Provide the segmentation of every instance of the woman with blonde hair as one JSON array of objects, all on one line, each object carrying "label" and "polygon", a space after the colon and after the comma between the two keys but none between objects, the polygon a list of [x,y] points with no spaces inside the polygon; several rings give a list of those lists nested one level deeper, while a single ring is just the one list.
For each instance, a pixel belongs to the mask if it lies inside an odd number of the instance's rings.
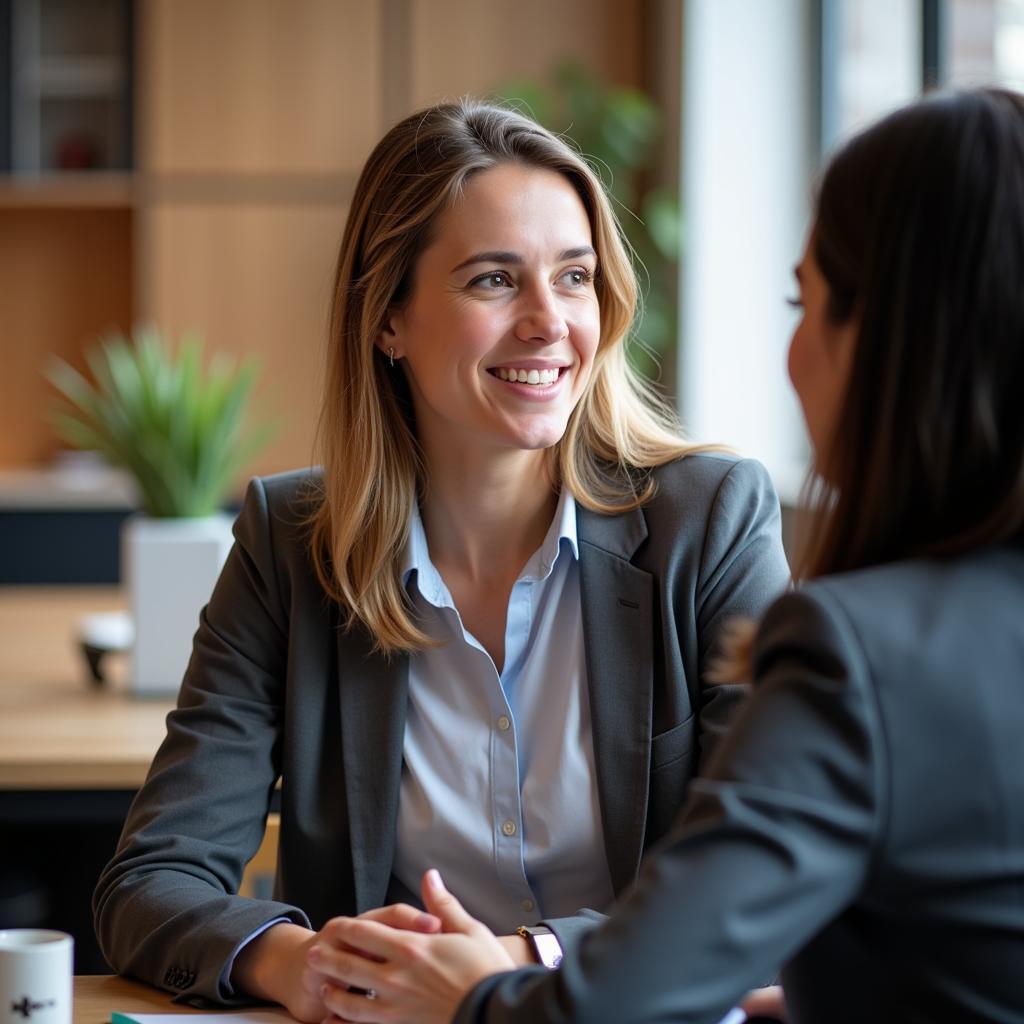
[{"label": "woman with blonde hair", "polygon": [[[381,905],[410,896],[425,868],[439,863],[472,913],[507,935],[504,948],[521,963],[572,940],[603,909],[634,880],[642,851],[663,834],[742,693],[742,687],[705,685],[722,622],[761,611],[787,583],[776,497],[758,464],[684,443],[671,416],[629,369],[624,348],[637,302],[633,270],[608,200],[590,168],[567,144],[516,112],[468,102],[432,107],[397,124],[371,153],[355,191],[337,265],[321,431],[323,469],[252,481],[236,529],[236,544],[202,620],[176,712],[94,899],[97,932],[112,966],[179,993],[225,1003],[270,998],[308,1021],[323,1017],[322,976],[305,957],[325,921],[346,913],[395,920]],[[273,790],[280,778],[281,830],[276,900],[252,901],[234,896],[244,864],[259,842]]]},{"label": "woman with blonde hair", "polygon": [[425,934],[395,930],[378,921],[335,920],[310,951],[311,962],[334,981],[324,1000],[344,1020],[367,1022],[715,1022],[748,987],[782,965],[786,1007],[793,1022],[1018,1022],[1024,1015],[1024,761],[1020,753],[1024,722],[1024,305],[1024,97],[999,89],[931,98],[897,112],[851,140],[829,164],[817,199],[813,229],[797,272],[802,318],[790,346],[789,367],[815,450],[812,526],[801,569],[802,588],[777,600],[761,622],[753,646],[754,693],[702,778],[693,783],[681,818],[610,919],[567,950],[559,972],[513,971],[507,955],[430,872],[424,882],[426,913],[405,922]]}]

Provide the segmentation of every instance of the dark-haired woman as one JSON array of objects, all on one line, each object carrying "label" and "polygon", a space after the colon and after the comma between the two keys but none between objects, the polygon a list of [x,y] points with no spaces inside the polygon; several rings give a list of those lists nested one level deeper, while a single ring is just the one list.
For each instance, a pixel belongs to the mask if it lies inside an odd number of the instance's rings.
[{"label": "dark-haired woman", "polygon": [[[374,922],[338,920],[310,956],[336,980],[325,1001],[340,1018],[353,1021],[624,1022],[714,1022],[756,980],[782,965],[788,1011],[797,1022],[1018,1022],[1024,1019],[1024,408],[1024,98],[1001,90],[929,99],[892,115],[850,142],[833,160],[823,179],[810,240],[797,272],[803,316],[792,342],[789,364],[816,453],[818,502],[799,591],[781,598],[761,621],[752,647],[755,694],[706,775],[693,785],[682,817],[610,920],[566,950],[560,969],[494,973],[510,966],[485,929],[466,915],[433,873],[424,878],[425,903],[454,935],[411,934]],[[428,933],[438,921],[423,915],[412,926]]]}]

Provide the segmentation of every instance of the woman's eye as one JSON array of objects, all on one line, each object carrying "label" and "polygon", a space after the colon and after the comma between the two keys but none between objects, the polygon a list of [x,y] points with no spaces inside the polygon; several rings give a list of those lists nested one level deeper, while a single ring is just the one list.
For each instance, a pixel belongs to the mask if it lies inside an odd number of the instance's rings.
[{"label": "woman's eye", "polygon": [[592,281],[594,276],[592,272],[583,268],[573,268],[563,274],[563,280],[567,281],[572,287],[582,287],[588,284]]},{"label": "woman's eye", "polygon": [[785,301],[791,307],[797,309],[803,309],[803,303],[801,299],[792,297],[787,297]]},{"label": "woman's eye", "polygon": [[474,279],[471,286],[478,287],[482,287],[489,290],[496,290],[511,287],[511,281],[507,274],[503,272],[492,272]]}]

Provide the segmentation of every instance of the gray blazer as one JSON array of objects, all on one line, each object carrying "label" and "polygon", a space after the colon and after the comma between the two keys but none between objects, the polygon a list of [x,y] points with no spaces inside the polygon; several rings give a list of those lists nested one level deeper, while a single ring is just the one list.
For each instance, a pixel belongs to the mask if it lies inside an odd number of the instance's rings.
[{"label": "gray blazer", "polygon": [[557,975],[537,969],[497,976],[479,985],[462,1004],[457,1022],[714,1022],[757,980],[788,961],[782,977],[793,1022],[1021,1022],[1024,1013],[1024,547],[988,551],[950,562],[905,562],[824,579],[776,602],[758,632],[755,691],[703,778],[693,783],[682,820],[644,866],[638,886],[604,925],[580,937]]},{"label": "gray blazer", "polygon": [[[239,942],[278,915],[317,928],[332,916],[357,914],[405,894],[392,878],[407,694],[408,659],[373,656],[365,632],[340,630],[338,608],[327,600],[312,571],[303,519],[308,515],[309,475],[294,473],[252,481],[235,529],[236,542],[202,619],[176,709],[168,718],[168,733],[128,817],[116,854],[101,876],[93,900],[100,946],[113,968],[189,997],[226,1001],[217,981]],[[722,622],[736,615],[758,615],[787,584],[788,572],[781,547],[778,502],[763,467],[727,456],[699,454],[657,470],[658,494],[640,511],[607,517],[579,509],[580,585],[597,781],[609,869],[616,894],[634,882],[644,847],[666,833],[693,778],[743,694],[742,688],[706,686],[701,681]],[[255,901],[235,896],[244,865],[260,842],[271,794],[281,778],[281,836],[275,901]],[[552,923],[565,942],[591,923],[585,914]],[[439,865],[457,880],[458,865]]]}]

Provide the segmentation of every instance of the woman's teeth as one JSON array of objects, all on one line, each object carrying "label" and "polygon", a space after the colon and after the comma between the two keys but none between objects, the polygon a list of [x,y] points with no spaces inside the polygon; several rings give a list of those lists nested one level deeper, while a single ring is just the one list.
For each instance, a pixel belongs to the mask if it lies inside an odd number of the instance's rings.
[{"label": "woman's teeth", "polygon": [[559,369],[546,369],[542,370],[532,369],[511,369],[502,367],[495,370],[496,376],[503,381],[523,383],[534,385],[547,385],[555,382],[559,375]]}]

